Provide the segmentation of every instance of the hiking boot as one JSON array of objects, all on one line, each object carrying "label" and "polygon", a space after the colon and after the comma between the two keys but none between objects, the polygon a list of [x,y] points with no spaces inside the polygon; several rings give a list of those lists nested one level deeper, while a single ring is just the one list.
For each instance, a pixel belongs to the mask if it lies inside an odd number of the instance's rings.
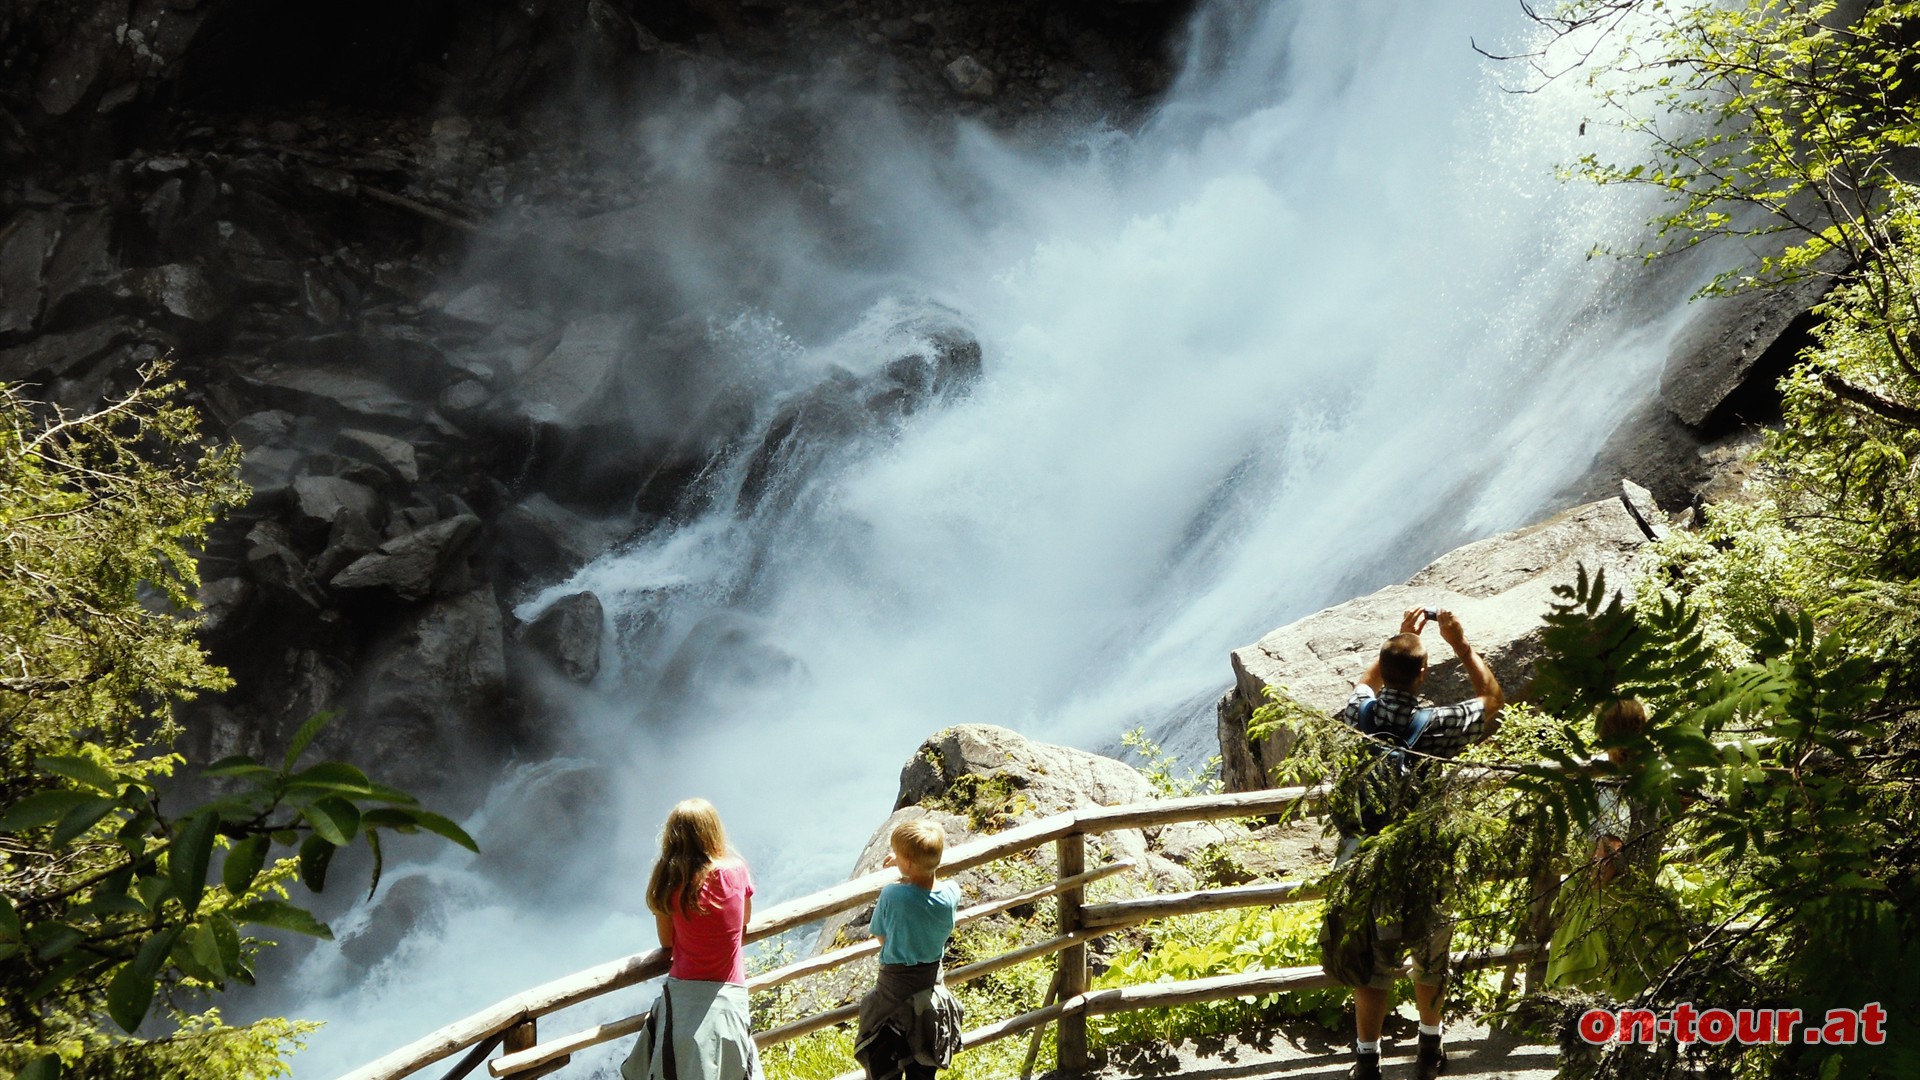
[{"label": "hiking boot", "polygon": [[1378,1053],[1372,1054],[1357,1054],[1349,1072],[1349,1080],[1381,1080],[1380,1059]]},{"label": "hiking boot", "polygon": [[1419,1034],[1418,1039],[1418,1050],[1415,1065],[1415,1080],[1433,1080],[1446,1070],[1446,1055],[1439,1035]]}]

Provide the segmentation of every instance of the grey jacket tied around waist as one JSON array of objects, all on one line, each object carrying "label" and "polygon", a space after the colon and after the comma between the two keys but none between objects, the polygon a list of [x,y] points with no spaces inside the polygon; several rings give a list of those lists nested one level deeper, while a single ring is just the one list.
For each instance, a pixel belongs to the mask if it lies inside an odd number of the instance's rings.
[{"label": "grey jacket tied around waist", "polygon": [[636,1046],[621,1067],[623,1080],[759,1080],[762,1071],[752,1035],[748,991],[742,984],[674,979],[670,977],[665,982]]},{"label": "grey jacket tied around waist", "polygon": [[[873,1078],[893,1075],[899,1068],[885,1060],[898,1057],[936,1068],[947,1068],[960,1046],[963,1016],[960,1005],[943,983],[940,962],[916,965],[880,965],[876,986],[861,1001],[854,1057]],[[891,1035],[904,1041],[901,1054],[875,1054],[876,1044]]]}]

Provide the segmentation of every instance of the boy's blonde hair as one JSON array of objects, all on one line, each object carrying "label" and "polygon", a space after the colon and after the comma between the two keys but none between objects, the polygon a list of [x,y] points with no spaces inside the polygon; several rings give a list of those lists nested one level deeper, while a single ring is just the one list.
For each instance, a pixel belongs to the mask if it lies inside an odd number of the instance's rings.
[{"label": "boy's blonde hair", "polygon": [[901,823],[892,830],[890,841],[892,850],[900,862],[907,864],[917,871],[928,873],[938,868],[944,853],[944,830],[928,819],[918,819]]}]

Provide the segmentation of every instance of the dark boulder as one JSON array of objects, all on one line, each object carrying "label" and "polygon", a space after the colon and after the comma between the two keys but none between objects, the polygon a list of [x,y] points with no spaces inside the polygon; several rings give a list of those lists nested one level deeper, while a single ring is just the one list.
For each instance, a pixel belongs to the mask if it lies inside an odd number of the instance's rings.
[{"label": "dark boulder", "polygon": [[472,763],[504,748],[499,721],[506,678],[502,617],[490,586],[463,595],[436,600],[405,620],[397,636],[377,650],[365,667],[367,691],[351,724],[352,742],[346,749],[355,760],[381,763],[381,773],[404,785],[424,786],[444,782]]},{"label": "dark boulder", "polygon": [[591,592],[579,592],[562,597],[526,625],[520,634],[520,640],[544,657],[567,678],[582,684],[590,683],[598,673],[605,613],[597,595]]},{"label": "dark boulder", "polygon": [[58,216],[47,211],[26,211],[18,214],[0,233],[0,336],[30,331],[38,324],[46,293],[45,271],[48,256],[59,230]]},{"label": "dark boulder", "polygon": [[470,514],[461,514],[385,541],[377,549],[346,566],[328,582],[335,591],[381,589],[407,600],[420,600],[436,592],[446,592],[453,578],[464,584],[464,575],[455,572],[466,557],[480,531],[480,519]]},{"label": "dark boulder", "polygon": [[382,503],[378,494],[364,485],[336,476],[306,476],[292,481],[293,508],[297,527],[310,535],[325,535],[342,510],[351,510],[367,520],[382,519]]}]

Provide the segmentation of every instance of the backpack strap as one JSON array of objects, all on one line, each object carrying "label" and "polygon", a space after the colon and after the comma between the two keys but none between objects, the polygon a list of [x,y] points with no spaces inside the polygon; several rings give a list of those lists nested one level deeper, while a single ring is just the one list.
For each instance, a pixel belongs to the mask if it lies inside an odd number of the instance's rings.
[{"label": "backpack strap", "polygon": [[1410,750],[1433,721],[1435,711],[1430,707],[1423,707],[1415,710],[1411,717],[1410,729],[1402,744],[1402,748]]},{"label": "backpack strap", "polygon": [[1374,716],[1377,710],[1378,698],[1370,695],[1360,708],[1359,718],[1360,722],[1359,729],[1364,735],[1372,736],[1377,730],[1374,723]]}]

